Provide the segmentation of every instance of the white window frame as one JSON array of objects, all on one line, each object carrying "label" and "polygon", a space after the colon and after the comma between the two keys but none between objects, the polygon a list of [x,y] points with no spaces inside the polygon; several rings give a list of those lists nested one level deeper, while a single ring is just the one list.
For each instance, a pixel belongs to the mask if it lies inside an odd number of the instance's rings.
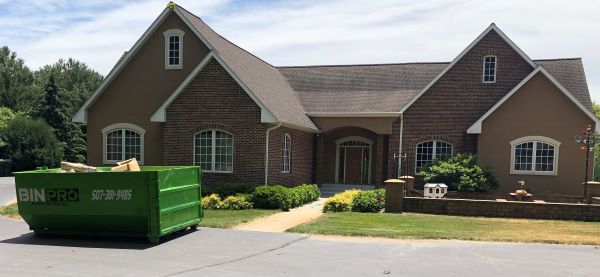
[{"label": "white window frame", "polygon": [[440,142],[450,145],[451,149],[450,157],[454,156],[454,148],[453,144],[443,140],[425,140],[427,141],[422,141],[416,144],[415,149],[414,156],[415,160],[414,165],[414,169],[415,175],[419,175],[419,173],[417,170],[417,156],[419,145],[429,142],[433,142],[432,157],[432,162],[435,161],[437,154],[437,143]]},{"label": "white window frame", "polygon": [[[292,150],[292,143],[291,136],[287,133],[283,135],[282,152],[282,173],[290,173],[291,171]],[[290,146],[287,149],[286,146]],[[287,159],[287,164],[286,161],[286,157]]]},{"label": "white window frame", "polygon": [[[483,58],[483,67],[482,82],[485,83],[496,83],[497,70],[497,66],[498,62],[497,56],[493,55],[488,55]],[[486,74],[486,59],[490,57],[493,57],[494,59],[494,68],[493,66],[494,72],[493,77],[493,81],[487,81],[485,80]]]},{"label": "white window frame", "polygon": [[[542,136],[526,136],[514,140],[510,142],[511,148],[510,174],[521,175],[558,175],[559,148],[561,144],[560,142],[551,138],[546,137]],[[536,142],[540,142],[552,145],[554,148],[553,171],[536,171],[535,167],[537,144]],[[534,142],[532,157],[532,170],[529,171],[525,170],[514,170],[515,162],[515,148],[516,146],[527,142]]]},{"label": "white window frame", "polygon": [[[136,132],[140,135],[140,157],[141,159],[137,162],[143,166],[145,160],[144,157],[144,149],[145,145],[144,141],[145,133],[146,131],[142,128],[136,125],[129,123],[116,123],[106,127],[101,130],[103,138],[103,164],[114,164],[121,160],[107,160],[107,135],[112,132],[118,130],[128,130]],[[125,150],[125,137],[123,134],[122,139],[123,148],[122,146],[122,157],[124,156]]]},{"label": "white window frame", "polygon": [[[232,174],[234,170],[235,160],[235,136],[231,133],[227,131],[220,129],[206,129],[198,132],[194,134],[192,138],[193,142],[193,147],[192,151],[193,159],[193,165],[196,165],[196,136],[201,133],[206,132],[211,132],[211,170],[203,170],[203,172],[210,173],[221,173]],[[229,134],[232,138],[232,164],[231,171],[219,171],[215,170],[216,166],[216,132],[218,131],[223,132]]]},{"label": "white window frame", "polygon": [[[177,29],[169,29],[163,33],[165,40],[165,68],[166,70],[175,69],[182,69],[183,67],[183,39],[185,32],[181,30]],[[171,36],[177,36],[179,39],[179,50],[178,48],[179,56],[179,63],[177,64],[171,65],[169,62],[169,57],[170,59],[169,52],[169,41]]]}]

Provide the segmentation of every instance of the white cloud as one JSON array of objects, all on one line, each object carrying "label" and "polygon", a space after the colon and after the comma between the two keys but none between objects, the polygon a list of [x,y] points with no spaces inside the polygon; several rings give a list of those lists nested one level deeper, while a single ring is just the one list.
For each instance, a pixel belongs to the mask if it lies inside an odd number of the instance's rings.
[{"label": "white cloud", "polygon": [[[295,1],[228,1],[224,0],[190,1],[177,1],[177,3],[206,20],[213,28],[232,41],[275,65],[378,63],[426,61],[450,61],[492,22],[496,23],[504,32],[532,58],[582,57],[593,98],[600,101],[600,55],[596,52],[600,47],[600,37],[596,36],[600,23],[600,1],[534,1],[416,0],[382,0],[366,2],[362,0]],[[60,57],[73,57],[84,61],[105,75],[124,51],[129,49],[165,6],[167,1],[146,1],[127,3],[97,0],[77,7],[72,12],[67,1],[37,1],[33,8],[22,7],[17,16],[6,16],[0,9],[0,27],[21,24],[29,26],[21,33],[0,32],[0,41],[14,49],[33,68],[55,61]],[[39,17],[40,11],[45,11],[51,15]]]}]

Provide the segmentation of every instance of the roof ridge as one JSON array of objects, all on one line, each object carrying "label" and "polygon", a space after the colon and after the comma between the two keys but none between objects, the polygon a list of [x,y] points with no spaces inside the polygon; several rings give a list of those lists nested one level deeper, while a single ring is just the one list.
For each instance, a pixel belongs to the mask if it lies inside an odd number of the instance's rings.
[{"label": "roof ridge", "polygon": [[183,10],[196,18],[202,22],[209,29],[213,32],[219,37],[232,45],[252,56],[266,64],[272,67],[276,67],[271,64],[265,60],[259,57],[247,50],[241,47],[235,43],[228,39],[224,37],[218,32],[215,30],[200,17],[182,7],[178,5],[177,7]]},{"label": "roof ridge", "polygon": [[361,64],[334,64],[314,65],[310,65],[288,66],[274,66],[277,68],[300,68],[321,67],[340,67],[361,66],[376,66],[397,65],[409,65],[416,64],[414,65],[421,64],[447,64],[451,62],[407,62],[405,63],[383,63]]},{"label": "roof ridge", "polygon": [[582,58],[580,57],[574,57],[570,58],[554,58],[538,59],[534,59],[534,61],[551,61],[568,60],[582,60]]}]

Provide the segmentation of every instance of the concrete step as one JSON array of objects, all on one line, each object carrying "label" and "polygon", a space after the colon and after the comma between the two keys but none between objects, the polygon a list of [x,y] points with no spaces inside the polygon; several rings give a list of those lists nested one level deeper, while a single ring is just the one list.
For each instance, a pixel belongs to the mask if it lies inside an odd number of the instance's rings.
[{"label": "concrete step", "polygon": [[320,187],[321,193],[321,197],[330,197],[338,193],[340,193],[344,191],[353,189],[366,190],[371,190],[375,189],[375,187],[371,185],[360,185],[338,184],[322,184]]}]

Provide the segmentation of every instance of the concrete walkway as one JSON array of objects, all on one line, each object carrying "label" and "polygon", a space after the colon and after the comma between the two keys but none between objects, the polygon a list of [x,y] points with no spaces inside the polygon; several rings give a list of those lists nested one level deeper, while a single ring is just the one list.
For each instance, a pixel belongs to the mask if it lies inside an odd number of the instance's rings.
[{"label": "concrete walkway", "polygon": [[239,225],[233,228],[237,230],[269,232],[283,232],[293,227],[310,221],[316,219],[322,215],[322,209],[325,198],[320,198],[319,200],[291,210],[288,212],[282,212],[261,218]]}]

